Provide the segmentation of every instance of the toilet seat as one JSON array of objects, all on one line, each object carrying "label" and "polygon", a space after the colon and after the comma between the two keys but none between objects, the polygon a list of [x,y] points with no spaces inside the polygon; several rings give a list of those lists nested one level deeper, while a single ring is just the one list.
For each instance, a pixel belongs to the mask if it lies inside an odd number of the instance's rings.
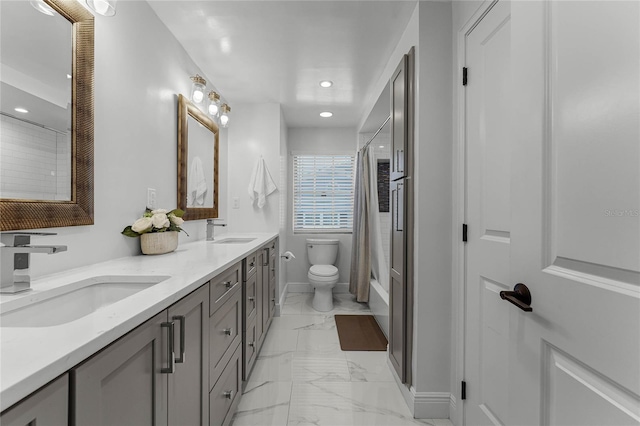
[{"label": "toilet seat", "polygon": [[309,270],[309,274],[320,278],[325,277],[331,277],[335,275],[339,272],[335,266],[331,265],[313,265]]}]

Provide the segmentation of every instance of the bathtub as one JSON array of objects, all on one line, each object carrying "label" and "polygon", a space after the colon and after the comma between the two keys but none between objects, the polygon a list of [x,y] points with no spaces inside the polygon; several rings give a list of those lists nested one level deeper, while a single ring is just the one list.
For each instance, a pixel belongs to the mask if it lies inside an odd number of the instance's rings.
[{"label": "bathtub", "polygon": [[369,305],[370,309],[375,317],[377,322],[387,338],[389,338],[389,294],[377,280],[371,278],[370,284]]}]

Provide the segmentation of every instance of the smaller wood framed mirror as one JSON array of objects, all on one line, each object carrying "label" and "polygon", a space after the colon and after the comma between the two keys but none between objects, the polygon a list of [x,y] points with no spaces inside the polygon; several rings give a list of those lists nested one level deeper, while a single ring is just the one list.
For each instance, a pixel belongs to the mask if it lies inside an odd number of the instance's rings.
[{"label": "smaller wood framed mirror", "polygon": [[194,220],[218,217],[218,163],[219,129],[216,123],[208,116],[194,105],[184,95],[178,95],[178,195],[177,206],[185,212],[183,220]]}]

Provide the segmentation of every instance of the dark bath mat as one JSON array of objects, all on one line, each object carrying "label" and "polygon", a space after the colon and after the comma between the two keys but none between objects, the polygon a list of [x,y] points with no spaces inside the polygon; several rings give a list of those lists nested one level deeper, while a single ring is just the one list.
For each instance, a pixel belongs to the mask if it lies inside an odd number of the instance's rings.
[{"label": "dark bath mat", "polygon": [[344,351],[386,351],[388,343],[386,338],[372,315],[334,315],[339,337],[341,349]]}]

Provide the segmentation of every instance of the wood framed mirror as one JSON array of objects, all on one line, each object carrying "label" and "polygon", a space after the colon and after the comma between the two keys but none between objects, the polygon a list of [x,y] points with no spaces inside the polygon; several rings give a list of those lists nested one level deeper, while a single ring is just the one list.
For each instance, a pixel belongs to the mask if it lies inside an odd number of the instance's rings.
[{"label": "wood framed mirror", "polygon": [[177,206],[185,212],[183,220],[194,220],[218,217],[218,161],[219,129],[217,125],[210,117],[195,106],[184,95],[178,95],[178,195]]},{"label": "wood framed mirror", "polygon": [[[0,200],[0,230],[13,230],[88,225],[94,224],[94,19],[93,15],[76,1],[60,0],[44,0],[43,6],[38,11],[27,2],[2,2],[2,70],[3,104],[8,103],[9,93],[21,94],[20,102],[32,102],[33,109],[47,111],[43,105],[55,104],[56,94],[62,93],[61,109],[67,114],[64,118],[67,122],[62,131],[54,129],[58,134],[64,134],[66,147],[65,170],[68,180],[58,186],[63,187],[64,196],[45,197],[36,195],[37,191],[3,191]],[[25,129],[30,126],[41,133],[50,126],[35,120],[18,117],[22,112],[10,105],[2,105],[3,130],[2,141],[8,140],[4,119],[13,120]],[[25,169],[24,163],[16,167],[23,174],[15,177],[2,176],[4,185],[12,181],[25,185],[34,175],[53,176],[58,173],[51,170]],[[39,24],[41,19],[57,19],[62,28],[61,46],[56,46],[48,25]],[[64,53],[65,70],[60,73],[50,61],[60,62],[60,57],[56,57],[58,49]],[[53,86],[43,71],[62,80],[59,85]],[[3,148],[3,169],[8,170],[4,163],[10,148]],[[32,152],[22,157],[30,160],[40,154]],[[51,113],[40,114],[46,119],[53,118]],[[26,42],[31,42],[32,49],[25,49]],[[16,32],[15,25],[19,25],[21,30]],[[9,114],[4,109],[12,109]],[[12,56],[16,62],[9,61]]]}]

